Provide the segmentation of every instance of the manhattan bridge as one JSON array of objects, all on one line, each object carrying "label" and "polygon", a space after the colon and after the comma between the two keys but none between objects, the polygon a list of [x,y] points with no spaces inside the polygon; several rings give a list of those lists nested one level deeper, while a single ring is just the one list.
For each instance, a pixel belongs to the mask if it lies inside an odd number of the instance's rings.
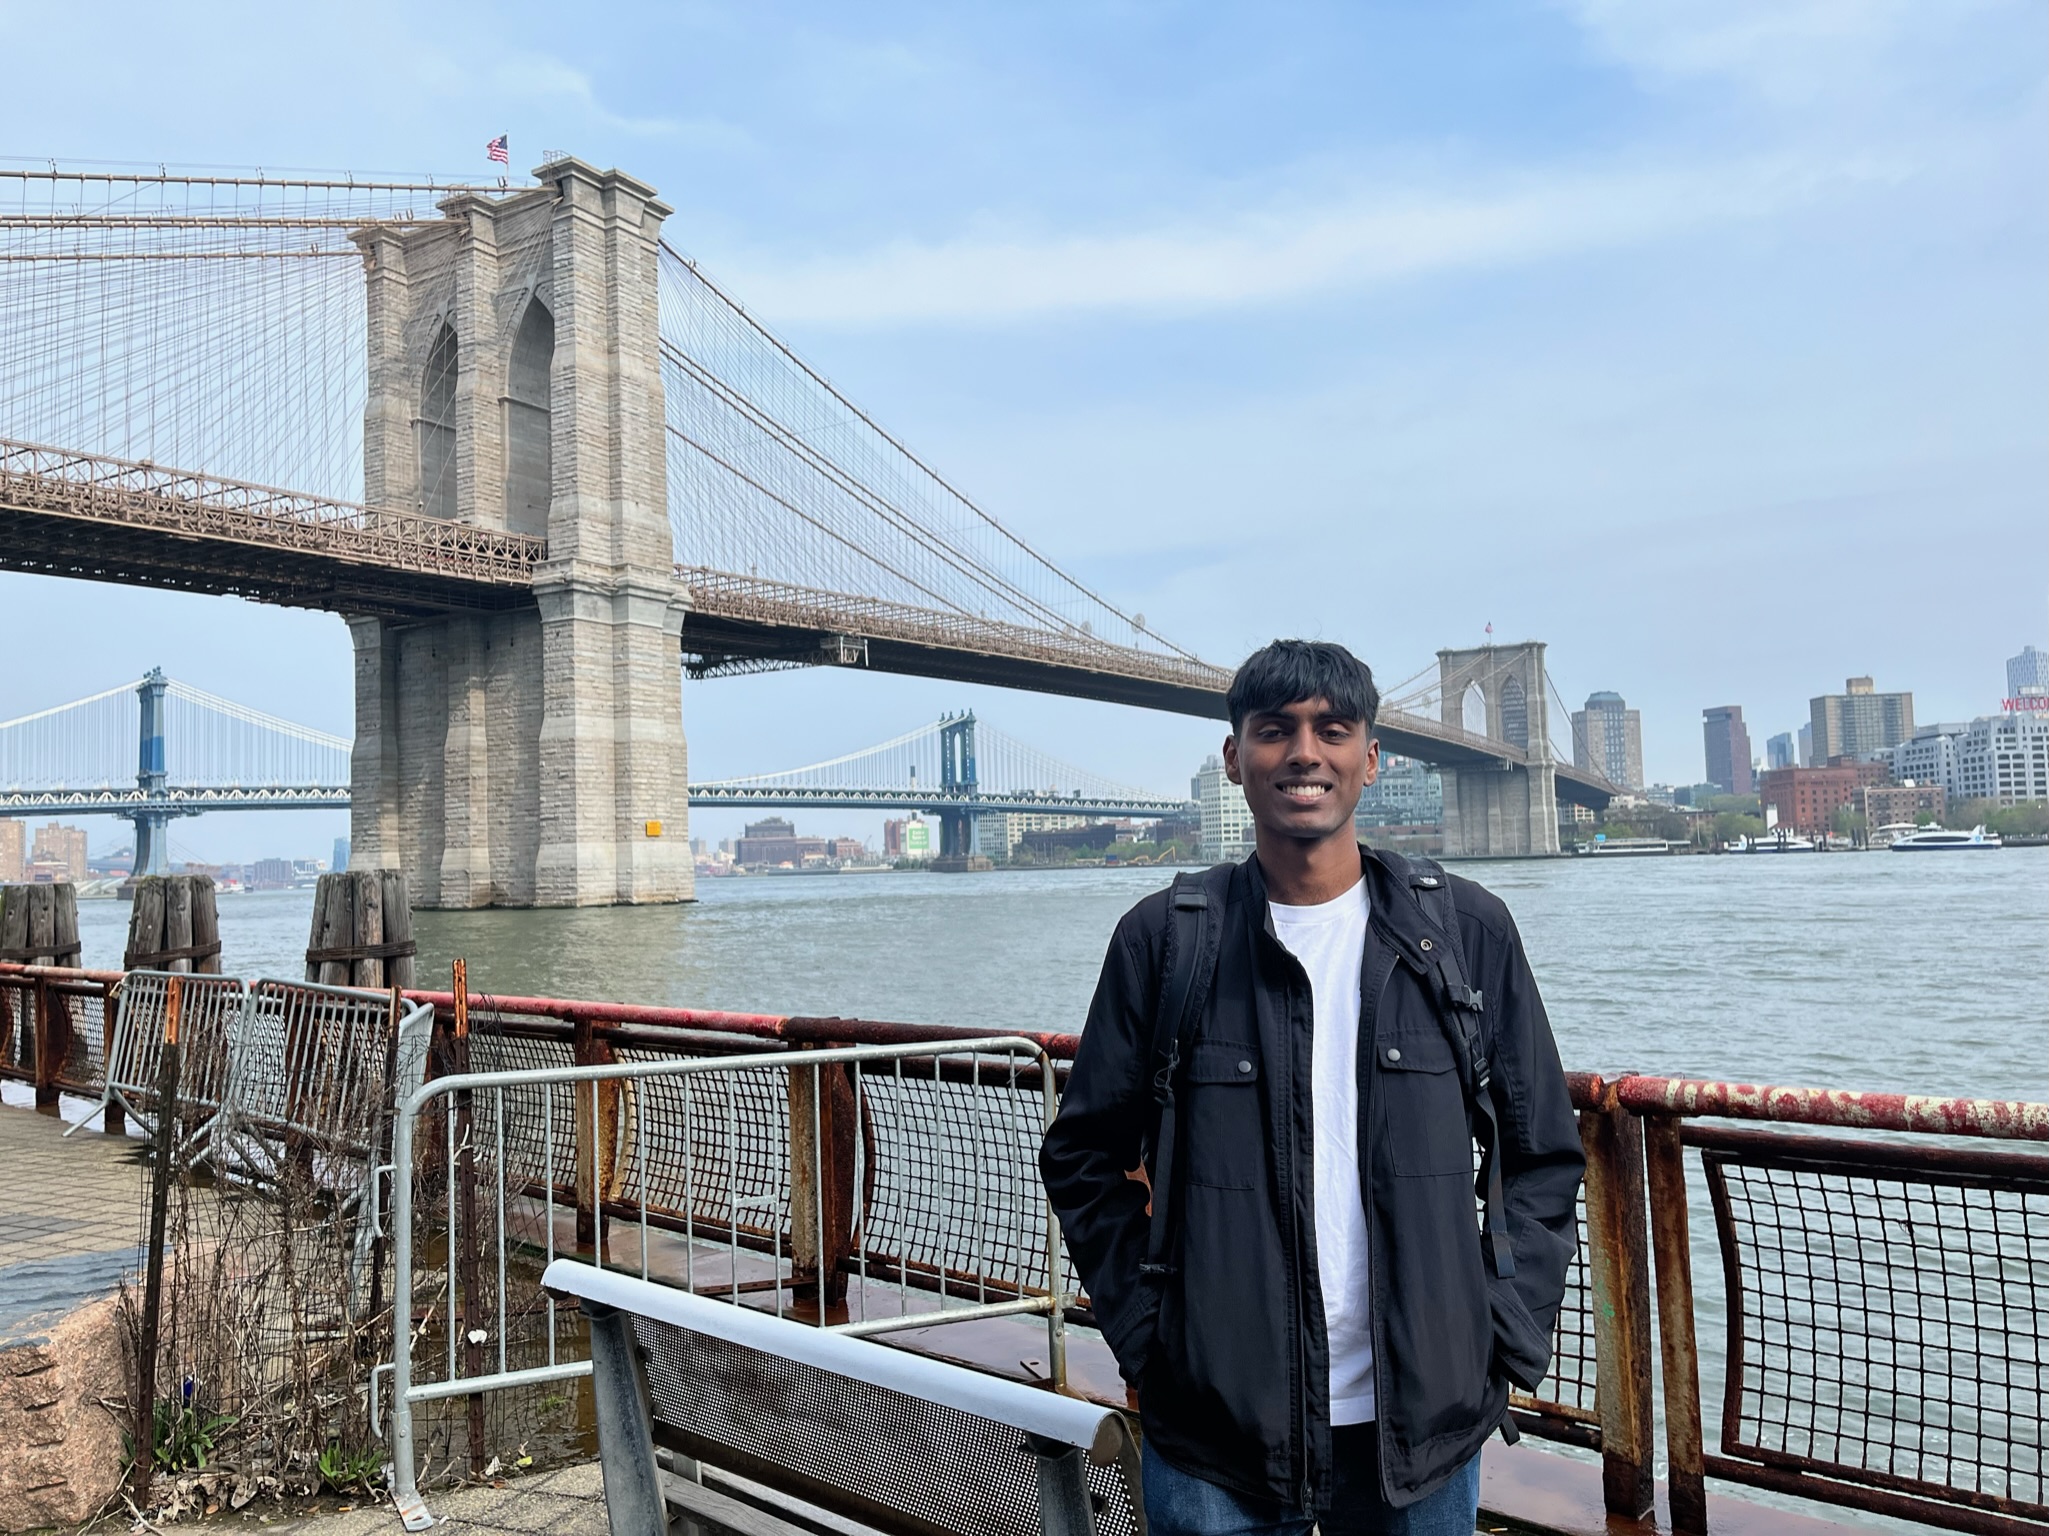
[{"label": "manhattan bridge", "polygon": [[[170,682],[154,696],[170,767],[148,758],[150,682],[135,685],[135,792],[154,804],[111,809],[154,825],[199,805],[348,804],[357,863],[406,869],[422,906],[670,901],[689,895],[688,805],[744,793],[690,774],[677,684],[791,667],[860,668],[1054,693],[1220,719],[1228,674],[1057,564],[942,476],[809,365],[673,244],[657,191],[627,175],[559,156],[518,187],[71,168],[0,170],[0,569],[240,597],[342,614],[355,652],[353,743],[269,721]],[[1539,642],[1440,651],[1434,668],[1394,690],[1380,728],[1386,749],[1435,764],[1444,776],[1448,853],[1555,852],[1559,801],[1601,805],[1613,788],[1555,747],[1559,709]],[[173,774],[186,717],[249,755],[196,777]],[[9,795],[100,792],[82,746],[77,762],[39,767]],[[1023,795],[1033,787],[939,770],[942,790]],[[1087,775],[1041,762],[1044,786],[1079,791]],[[1161,798],[1093,786],[1102,811]]]}]

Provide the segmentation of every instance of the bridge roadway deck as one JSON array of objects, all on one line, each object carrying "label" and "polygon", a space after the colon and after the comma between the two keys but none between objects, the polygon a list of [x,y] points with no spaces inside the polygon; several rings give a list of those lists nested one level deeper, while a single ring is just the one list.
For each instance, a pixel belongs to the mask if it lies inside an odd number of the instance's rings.
[{"label": "bridge roadway deck", "polygon": [[[282,605],[403,619],[531,605],[547,541],[405,512],[383,510],[159,466],[0,439],[0,569],[242,597]],[[964,613],[921,608],[692,567],[677,568],[689,606],[682,637],[683,664],[697,676],[796,665],[832,664],[1078,697],[1222,721],[1229,671],[1179,654],[1117,644],[1082,630],[1029,629]],[[1509,767],[1528,762],[1526,751],[1427,718],[1390,712],[1378,724],[1385,750],[1444,766]],[[1569,763],[1555,764],[1558,797],[1580,805],[1604,806],[1614,787]]]}]

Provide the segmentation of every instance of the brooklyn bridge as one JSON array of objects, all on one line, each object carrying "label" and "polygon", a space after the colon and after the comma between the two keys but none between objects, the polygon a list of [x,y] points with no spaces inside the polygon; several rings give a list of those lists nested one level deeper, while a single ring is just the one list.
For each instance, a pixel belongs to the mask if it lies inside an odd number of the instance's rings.
[{"label": "brooklyn bridge", "polygon": [[[354,643],[356,726],[347,769],[354,861],[406,871],[423,906],[556,905],[674,901],[690,896],[688,766],[679,683],[795,667],[858,668],[1052,693],[1220,719],[1228,674],[1059,566],[956,487],[841,393],[670,243],[656,190],[620,172],[558,157],[520,187],[81,170],[0,170],[0,569],[239,597],[342,614]],[[1474,856],[1555,853],[1559,801],[1600,806],[1614,788],[1557,750],[1558,705],[1540,642],[1438,651],[1435,669],[1395,689],[1380,729],[1386,749],[1433,763],[1443,772],[1447,852]]]}]

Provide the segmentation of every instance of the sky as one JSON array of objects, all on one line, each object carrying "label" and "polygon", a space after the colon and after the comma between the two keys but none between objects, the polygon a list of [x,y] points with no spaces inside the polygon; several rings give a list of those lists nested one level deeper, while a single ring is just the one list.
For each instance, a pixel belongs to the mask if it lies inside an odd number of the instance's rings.
[{"label": "sky", "polygon": [[[1995,0],[1574,0],[1553,4],[620,5],[540,6],[50,6],[0,0],[12,56],[68,63],[14,73],[0,105],[0,156],[486,175],[485,140],[509,132],[516,171],[558,148],[652,181],[674,208],[667,236],[872,415],[1036,547],[1174,640],[1223,665],[1279,633],[1343,640],[1392,682],[1427,667],[1438,647],[1535,637],[1566,700],[1612,688],[1642,711],[1647,777],[1688,784],[1703,774],[1701,709],[1740,702],[1757,751],[1853,673],[1914,694],[1919,719],[1963,719],[1998,708],[2006,656],[2049,641],[2049,257],[2044,8]],[[0,719],[99,691],[151,667],[254,707],[346,735],[353,719],[349,645],[340,619],[219,600],[0,574],[0,635],[63,635],[28,652],[0,643]],[[1222,734],[1215,723],[1023,694],[830,670],[689,684],[684,709],[696,777],[763,771],[837,755],[964,707],[1068,762],[1156,791],[1178,789]],[[249,816],[180,823],[173,848],[198,859],[323,852],[344,818]],[[736,817],[702,814],[692,830],[730,836]],[[878,816],[806,829],[874,835]]]}]

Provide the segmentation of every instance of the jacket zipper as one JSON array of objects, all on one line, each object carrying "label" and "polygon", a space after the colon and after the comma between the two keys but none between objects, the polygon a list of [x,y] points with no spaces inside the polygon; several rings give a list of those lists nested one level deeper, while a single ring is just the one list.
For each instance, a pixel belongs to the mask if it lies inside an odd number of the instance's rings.
[{"label": "jacket zipper", "polygon": [[1358,1120],[1354,1137],[1360,1148],[1361,1209],[1364,1217],[1369,1281],[1369,1328],[1373,1343],[1373,1369],[1375,1380],[1375,1411],[1374,1428],[1384,1489],[1386,1477],[1384,1426],[1387,1410],[1381,1386],[1387,1353],[1384,1346],[1384,1309],[1378,1302],[1383,1276],[1375,1246],[1371,1114],[1377,1091],[1378,1016],[1384,991],[1391,980],[1394,967],[1401,962],[1401,952],[1390,936],[1382,934],[1379,941],[1391,951],[1394,958],[1384,967],[1376,963],[1380,981],[1365,1000],[1365,1015],[1360,1022],[1365,1048],[1361,1061],[1374,1064],[1360,1074]]}]

